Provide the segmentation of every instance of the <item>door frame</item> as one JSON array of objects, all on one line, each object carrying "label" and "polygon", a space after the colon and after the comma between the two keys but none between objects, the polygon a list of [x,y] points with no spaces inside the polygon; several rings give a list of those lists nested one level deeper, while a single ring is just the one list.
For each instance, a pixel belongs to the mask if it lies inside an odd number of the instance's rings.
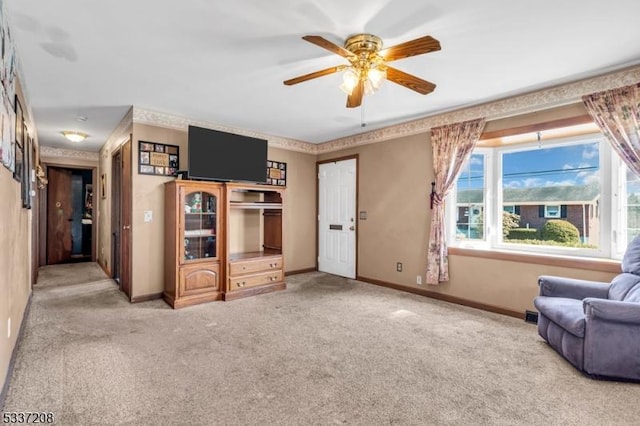
[{"label": "door frame", "polygon": [[[47,266],[47,218],[48,210],[47,208],[48,186],[43,189],[38,191],[38,213],[37,211],[39,221],[38,226],[38,266]],[[73,170],[91,170],[92,174],[92,184],[96,186],[97,178],[97,166],[83,165],[71,165],[62,163],[48,162],[43,162],[41,165],[44,171],[46,177],[47,176],[49,167],[54,167]],[[94,196],[94,217],[92,218],[91,245],[91,261],[96,263],[97,241],[97,222],[96,218],[99,206],[99,197]]]},{"label": "door frame", "polygon": [[352,155],[344,156],[323,160],[316,161],[316,212],[315,229],[316,227],[315,267],[316,271],[319,270],[319,242],[320,244],[319,229],[320,196],[319,189],[319,170],[321,164],[341,162],[340,161],[355,159],[355,174],[356,178],[355,187],[355,221],[356,225],[355,234],[355,260],[355,280],[359,275],[359,229],[360,225],[359,212],[359,154],[354,154]]},{"label": "door frame", "polygon": [[[117,281],[120,289],[131,302],[132,298],[132,203],[133,153],[132,134],[128,139],[112,152],[111,159],[111,220],[110,229],[111,241],[110,248],[112,256],[111,263],[111,272],[112,278],[119,277]],[[128,234],[124,245],[122,235],[126,230]],[[118,249],[116,254],[116,238],[118,238]],[[119,157],[120,165],[116,164]],[[117,229],[117,236],[113,236]]]}]

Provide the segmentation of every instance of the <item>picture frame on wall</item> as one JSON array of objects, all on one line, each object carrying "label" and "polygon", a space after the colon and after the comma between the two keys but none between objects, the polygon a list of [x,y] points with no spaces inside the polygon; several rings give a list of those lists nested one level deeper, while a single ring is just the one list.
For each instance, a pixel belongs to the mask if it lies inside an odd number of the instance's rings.
[{"label": "picture frame on wall", "polygon": [[286,174],[287,164],[283,162],[269,160],[267,163],[267,179],[266,183],[269,185],[278,186],[286,186]]},{"label": "picture frame on wall", "polygon": [[0,87],[0,107],[1,115],[0,119],[1,139],[1,151],[2,163],[6,168],[12,172],[14,171],[15,131],[15,113],[14,108],[10,101]]},{"label": "picture frame on wall", "polygon": [[179,146],[145,141],[139,141],[138,150],[138,174],[162,176],[177,176],[179,164]]},{"label": "picture frame on wall", "polygon": [[16,94],[14,103],[15,107],[15,140],[22,145],[23,143],[23,122],[24,120],[22,107]]},{"label": "picture frame on wall", "polygon": [[23,206],[27,209],[31,209],[32,205],[31,200],[31,190],[32,186],[31,179],[32,157],[32,138],[28,133],[26,129],[24,129],[25,135],[24,159],[23,172],[22,186],[23,200]]},{"label": "picture frame on wall", "polygon": [[102,173],[100,179],[100,195],[101,199],[106,199],[106,174]]},{"label": "picture frame on wall", "polygon": [[13,161],[14,165],[13,170],[13,178],[20,183],[22,179],[23,169],[24,145],[23,139],[24,137],[24,120],[22,107],[16,94],[14,103],[15,109],[15,130],[14,153],[14,157]]},{"label": "picture frame on wall", "polygon": [[23,178],[24,170],[24,147],[16,141],[14,146],[15,150],[14,155],[15,162],[15,166],[13,174],[13,178],[18,182],[22,182]]}]

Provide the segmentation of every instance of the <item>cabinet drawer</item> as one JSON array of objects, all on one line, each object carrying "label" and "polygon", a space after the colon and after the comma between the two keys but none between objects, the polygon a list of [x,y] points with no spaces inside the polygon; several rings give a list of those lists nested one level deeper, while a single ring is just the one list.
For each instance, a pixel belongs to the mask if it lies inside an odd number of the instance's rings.
[{"label": "cabinet drawer", "polygon": [[187,296],[201,294],[207,292],[220,292],[219,264],[200,264],[198,265],[190,265],[180,267],[180,271],[179,296]]},{"label": "cabinet drawer", "polygon": [[282,269],[282,257],[273,257],[273,258],[245,261],[241,261],[231,262],[229,265],[229,276],[236,276],[255,273],[258,272]]},{"label": "cabinet drawer", "polygon": [[237,277],[233,277],[229,278],[229,291],[239,290],[244,288],[279,282],[283,280],[283,273],[281,269],[276,271],[268,272],[245,276]]}]

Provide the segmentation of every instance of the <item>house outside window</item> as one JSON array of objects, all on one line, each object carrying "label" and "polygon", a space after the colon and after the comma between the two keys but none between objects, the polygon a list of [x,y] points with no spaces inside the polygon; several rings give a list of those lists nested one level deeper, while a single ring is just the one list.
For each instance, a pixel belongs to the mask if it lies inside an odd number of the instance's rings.
[{"label": "house outside window", "polygon": [[560,209],[560,205],[545,205],[544,208],[544,217],[547,218],[558,218],[562,217],[560,215],[561,211]]},{"label": "house outside window", "polygon": [[[477,147],[473,152],[470,160],[476,164],[476,168],[467,164],[447,202],[450,246],[489,249],[503,249],[575,256],[620,258],[632,237],[640,233],[640,180],[631,175],[601,134],[583,136],[545,141],[541,143],[525,143],[492,147]],[[474,226],[482,231],[474,234],[459,231],[473,228],[470,219],[463,224],[456,222],[451,206],[470,206],[481,207],[482,219]],[[550,221],[571,229],[572,240],[568,242],[543,239],[542,232]],[[478,167],[482,163],[483,174]]]}]

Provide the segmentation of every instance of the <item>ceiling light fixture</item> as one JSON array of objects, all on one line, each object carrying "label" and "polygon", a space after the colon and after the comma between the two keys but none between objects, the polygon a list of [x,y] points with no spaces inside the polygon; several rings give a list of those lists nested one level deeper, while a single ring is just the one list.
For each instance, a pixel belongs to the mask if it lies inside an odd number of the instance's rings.
[{"label": "ceiling light fixture", "polygon": [[368,95],[376,93],[386,78],[386,70],[383,63],[383,59],[378,53],[382,47],[382,41],[380,38],[370,34],[361,34],[350,37],[345,43],[345,49],[354,54],[353,58],[350,59],[351,66],[347,67],[343,75],[343,82],[340,88],[350,96],[353,90],[360,81],[362,81],[364,93]]},{"label": "ceiling light fixture", "polygon": [[76,143],[82,142],[84,140],[88,137],[88,135],[84,133],[76,131],[62,131],[61,133],[70,141]]}]

